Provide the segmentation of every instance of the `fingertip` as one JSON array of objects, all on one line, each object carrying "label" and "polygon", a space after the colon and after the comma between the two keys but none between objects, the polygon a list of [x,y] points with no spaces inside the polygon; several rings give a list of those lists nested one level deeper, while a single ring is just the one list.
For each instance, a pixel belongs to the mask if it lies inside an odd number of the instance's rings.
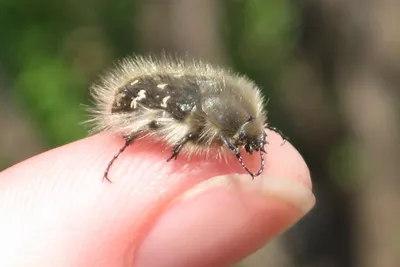
[{"label": "fingertip", "polygon": [[267,146],[268,156],[268,161],[267,174],[270,176],[280,177],[289,179],[293,179],[303,185],[312,190],[312,182],[310,172],[308,167],[305,161],[297,149],[293,145],[288,139],[283,145],[282,142],[282,137],[275,132],[268,130],[268,136],[271,143]]}]

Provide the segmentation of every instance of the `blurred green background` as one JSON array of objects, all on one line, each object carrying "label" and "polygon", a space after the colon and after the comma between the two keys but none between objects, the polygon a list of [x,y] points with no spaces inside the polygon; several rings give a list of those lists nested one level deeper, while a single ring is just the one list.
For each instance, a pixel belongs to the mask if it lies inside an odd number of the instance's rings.
[{"label": "blurred green background", "polygon": [[283,236],[243,262],[242,266],[303,266],[324,267],[371,266],[400,267],[400,183],[398,177],[399,169],[400,125],[399,94],[400,78],[400,5],[395,1],[342,1],[320,0],[309,1],[281,0],[186,0],[114,0],[62,1],[40,0],[1,0],[0,8],[0,170],[51,148],[82,138],[87,135],[87,130],[79,124],[87,118],[81,104],[88,104],[88,87],[101,73],[122,57],[134,54],[157,53],[163,51],[203,58],[208,61],[229,67],[248,76],[259,84],[270,101],[268,107],[271,124],[281,129],[299,150],[308,164],[312,174],[318,204],[310,214]]}]

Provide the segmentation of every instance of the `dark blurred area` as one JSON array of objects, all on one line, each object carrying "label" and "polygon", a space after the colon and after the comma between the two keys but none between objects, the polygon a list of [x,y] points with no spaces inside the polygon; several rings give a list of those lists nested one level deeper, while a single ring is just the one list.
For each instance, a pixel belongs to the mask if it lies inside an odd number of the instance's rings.
[{"label": "dark blurred area", "polygon": [[105,70],[122,57],[134,54],[157,53],[164,51],[175,54],[185,54],[229,67],[248,76],[263,88],[265,95],[269,98],[268,109],[271,124],[284,132],[304,157],[311,171],[317,203],[312,212],[280,238],[243,261],[239,266],[252,267],[274,266],[285,267],[400,267],[400,261],[400,124],[400,2],[385,0],[360,1],[307,0],[303,1],[285,0],[113,0],[64,1],[42,0],[1,0],[0,8],[0,170],[41,152],[86,136],[88,131],[79,123],[87,119],[82,104],[88,104],[88,87]]}]

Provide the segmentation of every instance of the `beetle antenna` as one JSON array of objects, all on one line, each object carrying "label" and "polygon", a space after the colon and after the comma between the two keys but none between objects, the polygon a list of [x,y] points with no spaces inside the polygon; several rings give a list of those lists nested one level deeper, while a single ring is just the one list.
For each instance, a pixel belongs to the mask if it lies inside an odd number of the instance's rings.
[{"label": "beetle antenna", "polygon": [[281,145],[285,144],[288,139],[289,141],[289,138],[287,136],[283,134],[283,132],[275,127],[274,127],[267,125],[265,127],[270,130],[275,132],[279,134],[283,140],[283,143]]}]

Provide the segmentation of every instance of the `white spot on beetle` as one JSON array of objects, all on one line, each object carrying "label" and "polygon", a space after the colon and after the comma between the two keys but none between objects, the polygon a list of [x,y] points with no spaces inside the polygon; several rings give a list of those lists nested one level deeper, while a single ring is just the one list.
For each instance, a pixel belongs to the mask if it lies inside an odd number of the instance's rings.
[{"label": "white spot on beetle", "polygon": [[164,97],[160,106],[166,108],[167,106],[167,102],[170,98],[172,96],[168,96]]},{"label": "white spot on beetle", "polygon": [[137,102],[141,100],[146,98],[146,91],[144,90],[140,90],[137,97],[135,97],[132,101],[130,106],[131,108],[136,109],[137,107]]},{"label": "white spot on beetle", "polygon": [[138,80],[134,80],[134,81],[130,83],[130,85],[134,85],[138,83],[140,81]]},{"label": "white spot on beetle", "polygon": [[164,83],[162,84],[158,84],[157,87],[158,88],[162,89],[163,91],[168,84]]}]

